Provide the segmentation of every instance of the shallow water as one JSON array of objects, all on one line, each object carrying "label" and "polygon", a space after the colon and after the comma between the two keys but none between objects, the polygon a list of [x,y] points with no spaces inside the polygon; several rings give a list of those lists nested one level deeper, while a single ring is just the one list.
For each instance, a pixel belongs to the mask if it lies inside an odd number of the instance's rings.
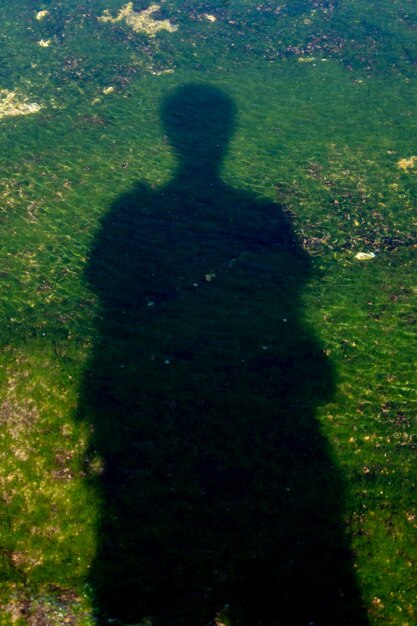
[{"label": "shallow water", "polygon": [[[5,625],[18,617],[26,624],[146,623],[309,624],[414,624],[417,599],[415,580],[415,308],[417,297],[414,135],[417,86],[415,71],[417,11],[407,2],[255,2],[251,1],[164,2],[152,16],[178,28],[150,34],[134,31],[126,21],[99,21],[107,8],[115,19],[123,3],[113,2],[26,2],[0,8],[2,89],[15,92],[20,102],[40,104],[40,112],[0,118],[2,143],[1,216],[1,415],[0,480],[2,484],[1,593]],[[368,262],[354,258],[359,251],[376,254]],[[133,7],[138,13],[150,5],[138,0]]]}]

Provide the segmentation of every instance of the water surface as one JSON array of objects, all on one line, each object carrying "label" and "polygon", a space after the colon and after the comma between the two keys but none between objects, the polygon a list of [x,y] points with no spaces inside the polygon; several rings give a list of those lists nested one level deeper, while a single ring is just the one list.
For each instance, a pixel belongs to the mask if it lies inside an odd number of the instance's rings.
[{"label": "water surface", "polygon": [[[1,7],[1,88],[24,104],[38,103],[39,112],[0,118],[2,146],[0,196],[1,320],[1,598],[5,623],[20,615],[23,624],[95,624],[114,618],[123,623],[225,622],[232,624],[413,624],[415,620],[415,388],[416,222],[415,73],[417,12],[408,2],[212,1],[162,2],[153,19],[168,20],[176,29],[136,33],[126,21],[100,21],[107,8],[114,19],[122,7],[120,2],[25,2]],[[376,255],[365,263],[354,258],[360,251]],[[132,7],[138,13],[151,5],[139,0]]]}]

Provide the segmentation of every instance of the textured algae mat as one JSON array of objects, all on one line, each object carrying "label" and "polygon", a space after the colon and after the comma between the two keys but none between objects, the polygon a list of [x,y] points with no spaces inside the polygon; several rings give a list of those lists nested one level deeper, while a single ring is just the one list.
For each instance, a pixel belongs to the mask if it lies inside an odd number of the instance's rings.
[{"label": "textured algae mat", "polygon": [[39,626],[112,624],[269,626],[412,626],[417,621],[416,466],[417,145],[416,8],[405,0],[265,0],[104,1],[25,1],[0,5],[0,261],[0,624]]}]

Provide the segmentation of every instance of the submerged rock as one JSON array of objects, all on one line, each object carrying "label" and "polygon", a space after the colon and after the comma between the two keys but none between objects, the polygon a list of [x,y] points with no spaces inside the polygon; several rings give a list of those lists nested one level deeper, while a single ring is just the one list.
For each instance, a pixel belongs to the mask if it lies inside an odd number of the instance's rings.
[{"label": "submerged rock", "polygon": [[361,261],[365,261],[374,259],[376,257],[375,253],[371,252],[367,253],[368,252],[358,252],[355,256],[354,258]]},{"label": "submerged rock", "polygon": [[102,16],[97,19],[104,23],[117,23],[123,21],[135,31],[144,33],[153,38],[158,31],[165,30],[169,32],[175,32],[178,28],[168,20],[155,20],[151,15],[161,9],[159,4],[152,4],[145,10],[138,12],[133,10],[133,2],[130,2],[123,6],[116,17],[112,17],[108,9],[105,10]]},{"label": "submerged rock", "polygon": [[25,115],[28,114],[40,112],[41,106],[35,102],[32,103],[26,102],[26,100],[17,94],[17,92],[5,90],[0,90],[0,119],[4,117],[11,116]]},{"label": "submerged rock", "polygon": [[46,10],[41,10],[36,13],[36,20],[41,21],[46,17],[49,15],[49,11],[45,9]]}]

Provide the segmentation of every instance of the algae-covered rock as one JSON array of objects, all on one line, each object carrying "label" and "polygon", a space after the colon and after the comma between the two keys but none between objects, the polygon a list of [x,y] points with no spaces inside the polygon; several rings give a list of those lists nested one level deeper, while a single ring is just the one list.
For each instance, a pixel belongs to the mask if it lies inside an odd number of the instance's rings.
[{"label": "algae-covered rock", "polygon": [[157,32],[164,30],[171,32],[175,32],[178,28],[168,20],[156,20],[151,16],[160,9],[160,5],[156,4],[152,4],[145,10],[138,12],[133,10],[133,2],[129,2],[121,8],[116,17],[112,16],[107,8],[102,15],[97,19],[101,22],[114,24],[123,21],[136,32],[140,33],[144,33],[151,37],[155,36]]},{"label": "algae-covered rock", "polygon": [[0,119],[9,116],[25,115],[39,112],[42,107],[36,102],[31,103],[26,101],[26,99],[19,95],[14,91],[0,90]]}]

